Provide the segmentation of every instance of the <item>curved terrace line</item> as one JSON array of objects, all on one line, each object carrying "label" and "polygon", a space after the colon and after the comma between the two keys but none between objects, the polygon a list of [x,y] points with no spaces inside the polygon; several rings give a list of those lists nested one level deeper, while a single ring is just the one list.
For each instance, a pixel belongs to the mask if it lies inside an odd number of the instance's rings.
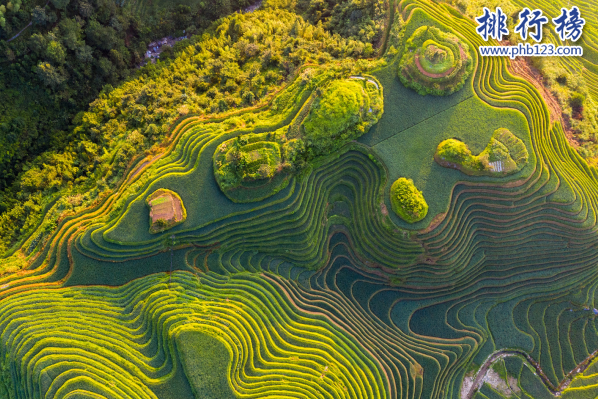
[{"label": "curved terrace line", "polygon": [[481,387],[484,379],[489,369],[496,360],[507,357],[521,357],[531,366],[535,369],[536,374],[539,376],[546,387],[553,395],[558,396],[567,389],[572,380],[579,374],[583,373],[598,355],[598,350],[596,350],[569,372],[561,382],[556,387],[552,384],[542,369],[539,363],[532,358],[528,353],[518,350],[501,350],[490,355],[482,365],[476,374],[472,385],[468,393],[460,399],[472,399],[474,395]]}]

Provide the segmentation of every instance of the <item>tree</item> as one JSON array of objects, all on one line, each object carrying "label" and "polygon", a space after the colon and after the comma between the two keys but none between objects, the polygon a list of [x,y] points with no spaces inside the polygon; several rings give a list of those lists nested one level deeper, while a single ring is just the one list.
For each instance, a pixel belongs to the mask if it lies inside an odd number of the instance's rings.
[{"label": "tree", "polygon": [[120,18],[117,16],[113,16],[110,21],[110,26],[116,30],[117,32],[121,32],[127,28],[129,26],[124,26],[126,25],[122,23],[124,18]]},{"label": "tree", "polygon": [[178,5],[175,10],[173,17],[176,28],[183,29],[187,27],[191,24],[193,15],[189,6],[185,5]]},{"label": "tree", "polygon": [[34,25],[45,26],[48,21],[48,17],[46,13],[45,9],[39,6],[36,6],[32,12],[32,21]]},{"label": "tree", "polygon": [[46,47],[45,54],[48,60],[56,64],[64,64],[66,60],[66,51],[62,45],[58,42],[53,40],[48,43]]},{"label": "tree", "polygon": [[89,18],[94,13],[94,9],[92,5],[85,1],[80,1],[79,4],[79,13],[82,17],[87,18]]},{"label": "tree", "polygon": [[585,100],[585,96],[583,94],[576,92],[574,92],[571,96],[570,101],[570,105],[574,108],[580,108],[583,104]]},{"label": "tree", "polygon": [[78,168],[74,166],[74,158],[72,154],[68,153],[46,153],[36,160],[37,165],[33,167],[23,174],[20,184],[21,189],[29,192],[42,191],[61,187],[65,182],[73,180],[78,172]]},{"label": "tree", "polygon": [[77,60],[83,63],[89,63],[93,61],[93,50],[90,46],[83,44],[76,49],[76,56]]},{"label": "tree", "polygon": [[101,25],[99,21],[94,20],[89,22],[89,24],[85,32],[86,33],[86,37],[90,44],[102,50],[111,50],[115,45],[117,40],[116,37],[116,33],[114,29],[110,27]]},{"label": "tree", "polygon": [[245,102],[250,105],[254,103],[255,97],[254,93],[250,91],[248,91],[244,93],[242,97]]},{"label": "tree", "polygon": [[42,54],[46,48],[46,39],[41,34],[35,33],[30,37],[29,42],[29,47],[32,51],[38,55]]},{"label": "tree", "polygon": [[174,52],[172,47],[167,45],[166,45],[162,47],[162,50],[160,54],[160,59],[165,60],[174,58]]},{"label": "tree", "polygon": [[102,57],[98,60],[97,65],[98,69],[101,75],[105,77],[109,77],[115,74],[116,72],[114,66],[110,60],[104,57]]},{"label": "tree", "polygon": [[81,27],[75,19],[67,19],[69,18],[61,20],[59,24],[61,35],[61,40],[65,47],[71,50],[75,50],[78,46],[80,42],[81,31]]},{"label": "tree", "polygon": [[44,64],[43,62],[38,64],[36,71],[39,77],[45,85],[50,87],[55,88],[59,86],[66,81],[66,77],[63,71],[46,62]]},{"label": "tree", "polygon": [[109,55],[110,55],[110,59],[114,65],[121,70],[122,70],[126,69],[126,65],[127,66],[122,53],[115,49],[111,49]]},{"label": "tree", "polygon": [[148,125],[148,126],[145,131],[145,136],[146,136],[151,139],[159,135],[160,134],[160,130],[157,125],[152,123],[153,124]]},{"label": "tree", "polygon": [[58,9],[65,10],[68,5],[70,1],[71,0],[51,0],[52,4]]}]

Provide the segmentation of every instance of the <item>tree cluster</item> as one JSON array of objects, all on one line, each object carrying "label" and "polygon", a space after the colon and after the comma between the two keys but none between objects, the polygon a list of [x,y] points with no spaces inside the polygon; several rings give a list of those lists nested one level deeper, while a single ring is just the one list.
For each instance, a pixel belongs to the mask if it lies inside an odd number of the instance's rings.
[{"label": "tree cluster", "polygon": [[[106,85],[115,86],[129,77],[144,60],[147,45],[154,40],[170,35],[180,36],[208,28],[213,21],[249,4],[249,0],[238,0],[211,2],[199,2],[192,7],[171,2],[166,6],[158,2],[154,5],[112,0],[49,0],[43,3],[26,0],[0,0],[0,190],[10,186],[18,175],[29,168],[34,158],[47,150],[60,151],[78,139],[69,134],[71,122],[77,113],[83,111]],[[6,208],[0,198],[0,211]],[[173,51],[165,51],[166,57]]]},{"label": "tree cluster", "polygon": [[286,0],[266,0],[263,5],[275,8],[280,7],[292,9],[314,25],[321,27],[330,32],[339,33],[342,37],[356,40],[375,45],[379,44],[383,33],[388,7],[388,0],[366,0],[362,1],[340,0],[300,0],[293,2]]}]

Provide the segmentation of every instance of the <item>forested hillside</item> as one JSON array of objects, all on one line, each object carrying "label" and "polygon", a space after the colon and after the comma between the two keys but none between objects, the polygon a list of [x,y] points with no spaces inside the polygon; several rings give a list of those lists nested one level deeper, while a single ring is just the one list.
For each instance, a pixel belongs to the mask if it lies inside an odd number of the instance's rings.
[{"label": "forested hillside", "polygon": [[[70,128],[63,133],[64,140],[61,145],[45,152],[27,164],[27,168],[2,194],[2,213],[0,217],[0,252],[4,252],[39,222],[42,209],[59,195],[73,194],[77,199],[63,202],[62,213],[93,203],[100,193],[116,186],[129,162],[138,154],[155,152],[177,118],[188,115],[202,115],[214,117],[246,107],[257,106],[293,77],[300,66],[306,63],[323,64],[336,60],[351,59],[346,65],[348,70],[360,67],[360,63],[355,64],[355,58],[372,56],[372,45],[331,34],[319,26],[314,26],[293,13],[282,10],[264,10],[248,14],[235,14],[222,20],[207,31],[177,45],[177,52],[172,59],[143,67],[126,83],[114,89],[107,86],[86,112],[78,114]],[[61,215],[56,215],[53,221],[46,221],[50,231]],[[249,113],[238,123],[248,123]]]},{"label": "forested hillside", "polygon": [[[71,122],[77,113],[86,109],[104,87],[115,86],[131,75],[143,61],[147,46],[152,40],[169,35],[181,36],[202,31],[217,19],[249,5],[251,0],[236,0],[216,2],[173,2],[141,6],[144,2],[101,0],[54,0],[45,2],[32,0],[1,0],[0,5],[0,190],[9,187],[19,173],[28,169],[36,156],[47,150],[61,150],[78,140],[72,136]],[[8,208],[6,202],[0,199],[0,212]]]},{"label": "forested hillside", "polygon": [[389,4],[388,0],[366,0],[362,1],[338,0],[264,0],[264,6],[276,8],[280,7],[294,10],[313,24],[324,27],[328,31],[337,33],[346,38],[352,38],[376,45],[381,40],[387,17]]}]

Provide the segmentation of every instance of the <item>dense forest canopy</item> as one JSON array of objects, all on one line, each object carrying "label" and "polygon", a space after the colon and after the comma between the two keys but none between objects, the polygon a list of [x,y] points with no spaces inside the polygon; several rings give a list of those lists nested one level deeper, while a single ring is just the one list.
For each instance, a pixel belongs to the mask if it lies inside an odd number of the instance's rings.
[{"label": "dense forest canopy", "polygon": [[349,37],[372,43],[379,41],[382,37],[388,2],[384,0],[346,1],[331,0],[299,0],[297,3],[297,9],[300,13],[304,14],[309,21],[315,24],[322,23],[327,29],[338,33],[345,37]]},{"label": "dense forest canopy", "polygon": [[[213,21],[250,4],[248,0],[239,0],[216,2],[198,2],[191,5],[171,3],[169,7],[146,7],[141,9],[133,7],[131,2],[107,0],[55,0],[44,2],[12,0],[6,3],[0,2],[0,190],[9,186],[19,173],[28,168],[32,160],[46,150],[61,150],[75,139],[71,134],[70,124],[75,114],[86,109],[106,84],[116,86],[134,72],[138,65],[143,63],[147,46],[152,40],[169,35],[180,36],[197,32],[208,27]],[[6,209],[6,205],[0,205],[0,210]]]}]

